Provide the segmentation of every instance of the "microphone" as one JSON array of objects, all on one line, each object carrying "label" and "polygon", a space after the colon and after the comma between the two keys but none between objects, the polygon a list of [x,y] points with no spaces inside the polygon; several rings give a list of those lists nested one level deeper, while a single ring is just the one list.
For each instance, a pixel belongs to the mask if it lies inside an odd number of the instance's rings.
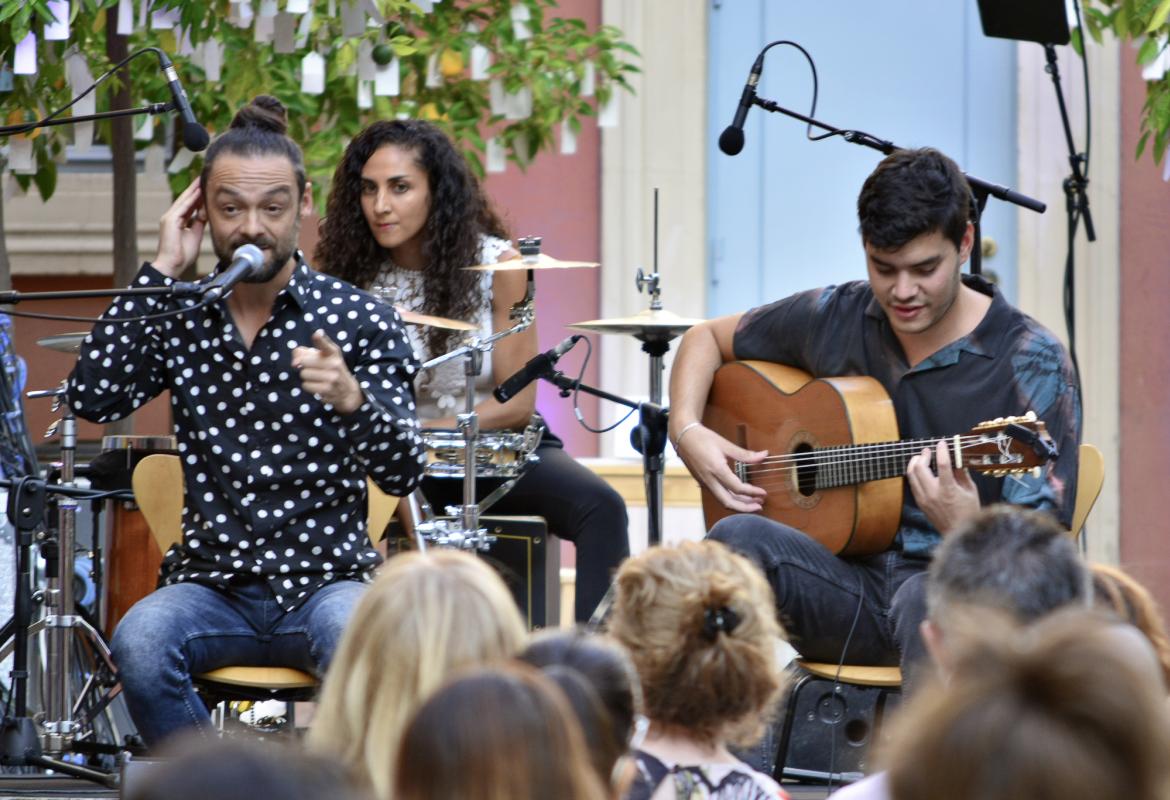
[{"label": "microphone", "polygon": [[508,401],[535,380],[550,372],[559,359],[584,337],[579,334],[574,334],[561,342],[551,349],[532,358],[520,369],[493,390],[493,395],[501,404]]},{"label": "microphone", "polygon": [[755,88],[758,84],[763,68],[764,52],[761,52],[752,66],[732,122],[721,134],[718,141],[719,150],[730,156],[736,155],[743,149],[744,141],[743,128],[747,114],[754,103],[756,98]]},{"label": "microphone", "polygon": [[184,145],[190,151],[203,151],[208,145],[210,137],[206,129],[199,124],[194,115],[187,96],[181,84],[177,73],[169,57],[161,50],[157,50],[158,57],[172,95],[174,108],[179,112],[183,122],[183,130],[182,137]]},{"label": "microphone", "polygon": [[253,244],[244,244],[234,251],[231,263],[226,268],[214,275],[211,281],[202,286],[204,297],[209,301],[218,299],[227,295],[235,285],[241,281],[259,274],[263,267],[264,256],[260,248]]}]

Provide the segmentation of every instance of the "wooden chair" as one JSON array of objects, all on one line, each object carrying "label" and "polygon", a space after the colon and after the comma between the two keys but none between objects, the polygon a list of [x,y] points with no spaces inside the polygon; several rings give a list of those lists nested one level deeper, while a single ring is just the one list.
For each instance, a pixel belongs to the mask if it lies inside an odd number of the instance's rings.
[{"label": "wooden chair", "polygon": [[[142,459],[132,474],[132,486],[136,500],[160,549],[164,554],[182,538],[182,511],[185,493],[181,461],[177,455],[153,454]],[[221,700],[277,700],[290,702],[310,698],[319,684],[316,677],[302,670],[284,667],[227,666],[194,676],[195,684],[213,706]],[[396,507],[398,498],[387,495],[369,481],[368,530],[373,536],[384,530]]]},{"label": "wooden chair", "polygon": [[[788,768],[787,763],[798,712],[798,703],[804,693],[828,686],[828,692],[814,704],[813,719],[832,726],[844,723],[841,752],[849,748],[868,747],[880,728],[884,716],[900,699],[902,678],[899,666],[842,665],[796,660],[798,676],[786,704],[785,716],[778,745],[774,774],[777,780],[783,777],[802,779],[831,780],[828,772]],[[1079,539],[1087,518],[1102,489],[1105,476],[1103,453],[1093,444],[1081,444],[1078,451],[1077,489],[1070,535]],[[865,714],[846,723],[848,692],[841,689],[841,684],[863,698],[867,706]]]}]

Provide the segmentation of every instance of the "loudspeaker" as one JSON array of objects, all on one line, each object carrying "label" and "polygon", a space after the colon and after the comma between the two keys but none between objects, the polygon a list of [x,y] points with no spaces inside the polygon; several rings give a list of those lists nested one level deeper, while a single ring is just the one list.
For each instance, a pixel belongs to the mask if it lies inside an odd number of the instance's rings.
[{"label": "loudspeaker", "polygon": [[[486,551],[475,552],[496,570],[510,590],[530,630],[558,626],[560,621],[560,558],[559,541],[548,534],[546,522],[542,517],[517,516],[485,516],[480,518],[480,525],[497,538]],[[393,525],[388,540],[389,553],[413,547],[413,542],[402,536],[400,525]]]},{"label": "loudspeaker", "polygon": [[1036,42],[1042,44],[1065,45],[1071,40],[1065,0],[977,0],[984,34],[990,37]]},{"label": "loudspeaker", "polygon": [[781,738],[781,750],[777,755],[777,775],[781,768],[819,773],[869,773],[868,757],[884,717],[900,701],[900,690],[896,688],[841,683],[805,673],[796,684],[789,700],[792,707],[787,712],[789,728]]}]

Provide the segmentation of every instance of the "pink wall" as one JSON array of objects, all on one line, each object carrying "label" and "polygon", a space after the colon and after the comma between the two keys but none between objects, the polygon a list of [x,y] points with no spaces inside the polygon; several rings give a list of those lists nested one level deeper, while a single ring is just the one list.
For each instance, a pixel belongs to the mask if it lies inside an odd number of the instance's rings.
[{"label": "pink wall", "polygon": [[[510,162],[505,173],[489,175],[485,186],[514,236],[536,235],[543,236],[543,252],[563,260],[600,261],[600,134],[594,118],[584,119],[575,154],[567,157],[557,151],[541,153],[525,171]],[[548,349],[570,334],[565,324],[598,318],[600,279],[599,269],[537,272],[537,324],[540,349]],[[552,430],[565,440],[567,450],[578,457],[598,454],[598,437],[582,429],[572,414],[572,400],[559,398],[556,387],[541,381],[536,405],[548,420]],[[592,30],[600,25],[600,0],[562,0],[559,6],[561,16],[582,18]],[[560,362],[561,369],[568,375],[577,375],[585,349],[584,343]],[[581,394],[581,407],[586,420],[596,425],[598,401]],[[598,372],[596,356],[586,372],[584,382],[596,385]]]},{"label": "pink wall", "polygon": [[1133,61],[1132,53],[1127,47],[1122,54],[1121,233],[1120,412],[1120,475],[1106,478],[1120,481],[1121,562],[1153,592],[1164,609],[1170,608],[1170,551],[1167,547],[1166,511],[1163,505],[1170,468],[1170,417],[1166,413],[1170,396],[1170,350],[1165,344],[1170,337],[1170,317],[1166,312],[1166,300],[1170,295],[1170,184],[1161,180],[1162,166],[1154,164],[1148,149],[1139,162],[1133,159],[1139,132],[1140,113],[1145,99],[1145,86]]}]

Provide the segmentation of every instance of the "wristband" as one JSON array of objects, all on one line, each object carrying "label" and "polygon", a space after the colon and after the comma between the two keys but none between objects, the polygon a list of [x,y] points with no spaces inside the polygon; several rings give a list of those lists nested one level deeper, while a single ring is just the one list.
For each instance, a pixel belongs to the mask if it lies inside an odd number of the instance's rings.
[{"label": "wristband", "polygon": [[693,421],[682,428],[674,442],[675,449],[677,450],[684,436],[692,429],[703,424],[699,421]]}]

